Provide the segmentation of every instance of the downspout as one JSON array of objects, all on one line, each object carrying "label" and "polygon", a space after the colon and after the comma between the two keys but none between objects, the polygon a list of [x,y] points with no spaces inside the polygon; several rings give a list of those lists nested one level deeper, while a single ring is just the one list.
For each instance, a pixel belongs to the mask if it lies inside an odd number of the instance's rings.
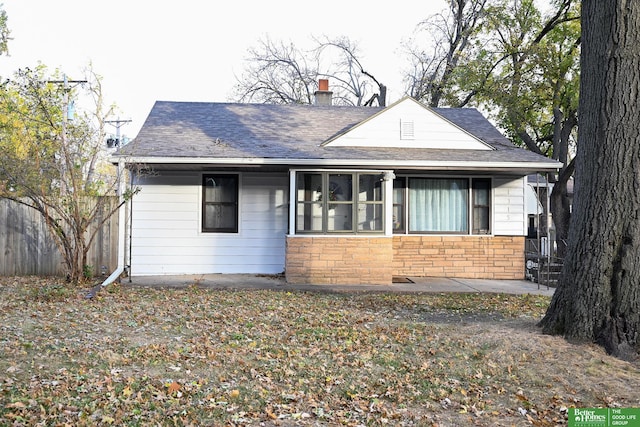
[{"label": "downspout", "polygon": [[125,270],[126,262],[126,235],[127,227],[126,204],[124,197],[126,182],[126,180],[122,178],[125,171],[123,159],[119,159],[117,167],[118,185],[118,202],[120,205],[118,209],[118,255],[117,254],[118,263],[115,270],[99,285],[93,287],[86,296],[87,299],[91,299],[101,290],[118,279]]},{"label": "downspout", "polygon": [[[125,255],[125,271],[127,272],[129,284],[132,282],[131,274],[132,258],[132,236],[133,232],[132,228],[133,216],[133,201],[134,200],[130,199],[127,206],[128,206],[127,218],[128,222],[128,229],[127,227],[128,235],[124,238],[129,240],[126,244],[127,251]],[[130,171],[129,176],[130,180],[129,187],[130,190],[133,190],[134,176]]]}]

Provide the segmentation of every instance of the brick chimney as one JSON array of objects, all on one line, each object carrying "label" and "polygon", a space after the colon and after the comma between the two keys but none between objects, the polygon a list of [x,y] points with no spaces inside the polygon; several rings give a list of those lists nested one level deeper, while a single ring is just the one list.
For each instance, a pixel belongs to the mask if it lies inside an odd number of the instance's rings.
[{"label": "brick chimney", "polygon": [[319,79],[318,84],[318,90],[314,93],[315,97],[315,105],[322,106],[332,106],[332,96],[333,92],[329,90],[328,79]]}]

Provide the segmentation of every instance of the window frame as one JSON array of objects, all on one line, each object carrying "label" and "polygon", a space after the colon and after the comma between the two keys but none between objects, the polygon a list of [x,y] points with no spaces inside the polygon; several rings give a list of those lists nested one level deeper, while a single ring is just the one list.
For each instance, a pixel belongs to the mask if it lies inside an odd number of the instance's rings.
[{"label": "window frame", "polygon": [[[392,222],[392,234],[407,234],[407,217],[408,205],[407,196],[408,189],[407,184],[408,180],[408,176],[399,176],[394,179],[393,184],[392,207],[392,213],[393,217]],[[401,195],[401,199],[397,204],[396,199],[396,189],[402,190],[400,194]],[[400,183],[399,187],[395,186]],[[400,218],[397,218],[399,214]]]},{"label": "window frame", "polygon": [[[402,175],[397,177],[394,181],[392,201],[392,210],[395,216],[396,211],[401,212],[402,216],[401,220],[395,219],[391,232],[395,235],[458,235],[462,236],[471,235],[475,236],[488,235],[492,235],[493,231],[493,210],[494,204],[493,197],[494,193],[493,182],[493,178],[485,176],[463,176],[453,175],[449,176],[437,175]],[[467,191],[467,230],[463,232],[447,231],[410,231],[409,220],[408,216],[410,208],[409,189],[410,178],[443,179],[464,179],[468,180]],[[485,232],[478,232],[474,229],[475,215],[475,207],[481,207],[487,209],[488,219],[488,230]],[[480,205],[476,206],[476,191],[475,182],[484,182],[488,183],[488,205]],[[396,203],[396,190],[402,190],[401,203]],[[398,227],[394,226],[397,221],[401,225]],[[397,181],[401,181],[401,186],[396,185]]]},{"label": "window frame", "polygon": [[[385,231],[385,187],[381,177],[380,192],[380,200],[359,200],[360,177],[365,175],[382,176],[382,171],[359,171],[337,170],[296,170],[295,175],[295,191],[293,201],[295,205],[293,232],[298,235],[350,235],[367,234],[383,235]],[[321,188],[319,200],[299,200],[300,182],[304,175],[312,174],[321,175]],[[306,230],[299,227],[300,211],[300,206],[320,204],[321,220],[321,229]],[[332,175],[349,175],[351,179],[350,200],[337,200],[325,195],[331,192],[331,179]],[[350,207],[351,219],[350,229],[329,229],[330,209],[341,206]],[[379,229],[358,229],[359,221],[358,215],[361,208],[371,208],[376,209],[379,205],[381,215]]]},{"label": "window frame", "polygon": [[[491,178],[481,178],[479,177],[470,179],[471,198],[470,207],[470,234],[475,235],[490,235],[492,232],[492,183]],[[486,214],[488,222],[486,231],[482,231],[486,229],[475,229],[476,217],[476,209],[481,209],[486,209]],[[481,204],[477,202],[478,195],[476,190],[480,190],[476,185],[482,183],[486,183],[488,186],[487,204]]]},{"label": "window frame", "polygon": [[[204,173],[202,174],[201,227],[201,233],[216,233],[237,234],[239,231],[239,211],[240,189],[240,175],[235,173]],[[234,187],[233,191],[235,195],[235,200],[231,202],[217,202],[207,201],[206,194],[207,187],[206,182],[208,178],[215,178],[217,177],[232,178],[234,181]],[[234,217],[234,227],[220,227],[210,228],[206,227],[206,207],[210,205],[227,206],[233,206]]]},{"label": "window frame", "polygon": [[[381,173],[358,172],[354,174],[354,202],[353,211],[355,230],[356,234],[384,234],[386,225],[385,218],[385,189],[384,180]],[[371,200],[360,200],[359,197],[361,191],[360,184],[360,178],[365,175],[374,176],[374,177],[381,176],[378,180],[379,184],[380,197],[377,201],[375,197]],[[359,220],[359,215],[361,208],[367,209],[370,208],[375,209],[380,207],[380,229],[368,229],[358,230]],[[375,195],[376,189],[374,185],[373,191]]]}]

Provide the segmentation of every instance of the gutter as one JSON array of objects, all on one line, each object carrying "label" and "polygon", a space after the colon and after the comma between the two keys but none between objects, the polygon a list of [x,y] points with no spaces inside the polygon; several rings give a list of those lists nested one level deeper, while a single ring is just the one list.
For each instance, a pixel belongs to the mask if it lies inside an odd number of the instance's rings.
[{"label": "gutter", "polygon": [[101,284],[97,285],[90,289],[85,298],[90,299],[94,297],[100,290],[119,279],[120,275],[126,270],[126,255],[125,251],[126,231],[127,227],[126,220],[126,203],[123,203],[124,199],[125,181],[123,178],[123,174],[125,170],[124,161],[121,160],[117,163],[118,167],[118,190],[120,207],[118,209],[118,218],[119,222],[118,237],[118,262],[116,268]]},{"label": "gutter", "polygon": [[[221,158],[199,157],[177,157],[135,156],[126,158],[126,163],[131,164],[135,163],[152,165],[157,164],[192,165],[209,165],[213,164],[220,165],[248,166],[286,165],[291,167],[302,166],[351,166],[398,169],[403,168],[430,170],[478,170],[547,171],[554,172],[561,168],[562,164],[556,161],[512,161],[506,162],[484,161],[438,161],[392,160],[334,159],[305,159],[271,158]],[[123,157],[114,156],[111,161],[118,164],[122,161]]]}]

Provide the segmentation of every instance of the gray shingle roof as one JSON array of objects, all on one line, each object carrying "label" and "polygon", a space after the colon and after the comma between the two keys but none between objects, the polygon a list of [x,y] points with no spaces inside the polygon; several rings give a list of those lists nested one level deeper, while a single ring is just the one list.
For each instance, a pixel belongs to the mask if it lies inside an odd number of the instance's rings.
[{"label": "gray shingle roof", "polygon": [[382,108],[334,106],[180,102],[157,101],[136,138],[115,154],[124,156],[145,157],[227,159],[286,159],[349,160],[430,161],[527,162],[548,163],[551,167],[555,164],[553,160],[516,147],[505,137],[477,110],[469,108],[455,109],[443,108],[433,109],[440,115],[495,148],[495,150],[457,150],[408,148],[321,147],[322,143],[380,112]]}]

